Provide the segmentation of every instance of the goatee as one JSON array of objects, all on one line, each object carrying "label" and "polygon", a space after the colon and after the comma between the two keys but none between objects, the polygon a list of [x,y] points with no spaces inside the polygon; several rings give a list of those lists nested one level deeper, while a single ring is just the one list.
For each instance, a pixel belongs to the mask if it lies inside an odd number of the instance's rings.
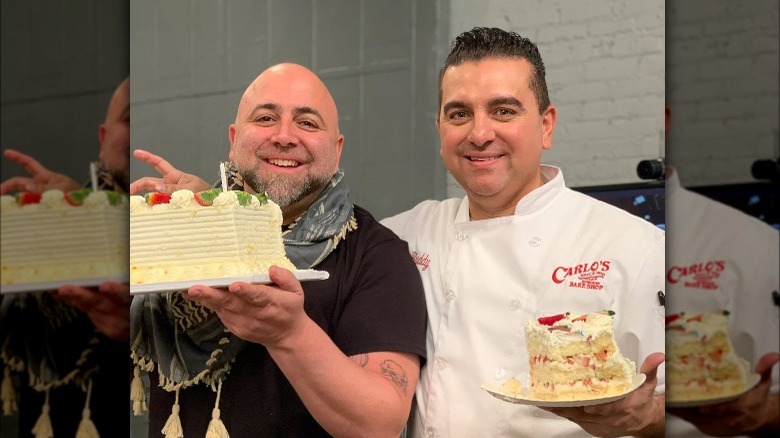
[{"label": "goatee", "polygon": [[292,205],[318,190],[330,181],[331,177],[318,177],[308,173],[301,182],[299,179],[277,174],[272,174],[263,180],[254,170],[243,170],[239,169],[238,173],[242,178],[245,184],[257,193],[264,193],[274,202],[283,208]]}]

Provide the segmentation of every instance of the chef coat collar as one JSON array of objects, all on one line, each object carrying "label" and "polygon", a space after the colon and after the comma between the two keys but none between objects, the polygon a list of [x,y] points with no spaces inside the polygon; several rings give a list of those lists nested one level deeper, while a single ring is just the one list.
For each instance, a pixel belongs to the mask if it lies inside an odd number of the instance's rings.
[{"label": "chef coat collar", "polygon": [[[523,216],[532,214],[544,208],[550,204],[551,200],[561,192],[565,187],[563,175],[560,169],[554,166],[541,164],[540,168],[543,184],[526,195],[518,202],[515,211],[515,216]],[[455,223],[470,222],[468,196],[465,196],[462,200],[455,218]]]}]

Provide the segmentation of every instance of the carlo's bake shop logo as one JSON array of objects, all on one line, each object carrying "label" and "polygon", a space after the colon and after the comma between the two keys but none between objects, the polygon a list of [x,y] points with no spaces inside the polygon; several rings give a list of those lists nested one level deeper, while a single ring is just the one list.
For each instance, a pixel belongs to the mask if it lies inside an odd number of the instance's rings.
[{"label": "carlo's bake shop logo", "polygon": [[428,269],[430,263],[430,259],[428,253],[419,253],[416,251],[412,251],[411,254],[413,260],[415,264],[419,265],[421,267],[421,271],[424,271]]},{"label": "carlo's bake shop logo", "polygon": [[667,281],[671,284],[680,284],[682,287],[711,290],[719,289],[718,281],[722,272],[725,270],[726,264],[725,260],[712,260],[710,261],[694,263],[686,266],[674,266],[670,267],[667,273]]},{"label": "carlo's bake shop logo", "polygon": [[554,269],[552,275],[552,279],[555,283],[560,284],[564,283],[569,287],[587,289],[596,291],[604,288],[602,283],[605,277],[607,271],[609,271],[611,261],[607,260],[590,262],[578,264],[573,266],[560,266]]}]

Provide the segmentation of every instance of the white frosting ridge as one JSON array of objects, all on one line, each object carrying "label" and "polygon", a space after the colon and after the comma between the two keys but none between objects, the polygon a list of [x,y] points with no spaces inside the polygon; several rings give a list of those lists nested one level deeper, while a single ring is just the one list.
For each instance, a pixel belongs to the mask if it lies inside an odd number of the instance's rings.
[{"label": "white frosting ridge", "polygon": [[194,200],[192,192],[180,191],[173,193],[170,204],[158,204],[148,208],[131,198],[130,234],[131,238],[131,284],[139,284],[257,274],[265,273],[272,264],[291,269],[295,268],[285,256],[281,235],[282,214],[278,206],[270,201],[262,206],[253,195],[249,205],[241,207],[235,192],[223,192],[218,195],[211,206],[202,206]]},{"label": "white frosting ridge", "polygon": [[0,224],[0,263],[2,267],[2,284],[42,282],[110,276],[122,277],[128,274],[128,205],[126,201],[112,206],[103,192],[90,194],[82,206],[72,206],[65,201],[62,192],[57,189],[43,192],[40,203],[21,206],[3,201]]}]

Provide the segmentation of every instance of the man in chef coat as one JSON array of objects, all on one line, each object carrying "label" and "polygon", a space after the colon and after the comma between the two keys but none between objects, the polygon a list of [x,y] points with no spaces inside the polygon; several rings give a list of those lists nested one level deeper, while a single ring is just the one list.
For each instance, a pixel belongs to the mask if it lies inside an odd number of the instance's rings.
[{"label": "man in chef coat", "polygon": [[[664,232],[635,216],[566,188],[560,168],[540,164],[542,152],[550,148],[558,112],[547,96],[543,63],[535,44],[516,34],[497,29],[476,28],[457,37],[440,75],[440,107],[437,123],[441,139],[441,154],[446,166],[468,195],[464,198],[422,202],[411,210],[382,221],[408,243],[411,256],[416,260],[424,284],[429,317],[427,341],[428,365],[423,369],[409,428],[410,436],[440,437],[465,436],[583,436],[583,430],[597,436],[664,436],[664,357],[664,309],[658,293],[664,290]],[[501,402],[480,389],[481,383],[501,383],[515,375],[527,384],[528,362],[523,330],[526,321],[545,315],[588,312],[613,309],[616,340],[623,354],[635,361],[647,380],[623,399],[593,406],[545,408]]]},{"label": "man in chef coat", "polygon": [[[719,403],[697,406],[677,407],[670,403],[667,418],[667,432],[674,437],[727,436],[776,436],[780,431],[780,320],[780,298],[776,295],[780,289],[780,232],[769,225],[738,210],[681,187],[678,169],[666,166],[666,221],[670,245],[667,254],[667,309],[669,314],[683,312],[690,314],[728,310],[729,335],[737,355],[747,360],[751,365],[754,386],[739,396]],[[668,106],[665,112],[667,133],[672,116]]]}]

